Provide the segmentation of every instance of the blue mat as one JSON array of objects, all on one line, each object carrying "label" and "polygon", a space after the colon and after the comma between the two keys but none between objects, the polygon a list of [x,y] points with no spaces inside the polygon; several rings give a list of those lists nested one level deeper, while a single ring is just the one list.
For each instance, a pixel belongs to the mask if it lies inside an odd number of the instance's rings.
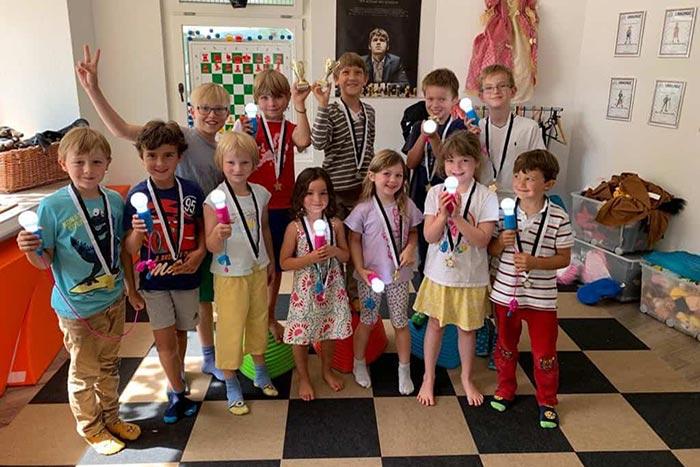
[{"label": "blue mat", "polygon": [[642,258],[652,264],[671,271],[682,277],[696,282],[700,282],[700,256],[685,251],[663,252],[653,251]]}]

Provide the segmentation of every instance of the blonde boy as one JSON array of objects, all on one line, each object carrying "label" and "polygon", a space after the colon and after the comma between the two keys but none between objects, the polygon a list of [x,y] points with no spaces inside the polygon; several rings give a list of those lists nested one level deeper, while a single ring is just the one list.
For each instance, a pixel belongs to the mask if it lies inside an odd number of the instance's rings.
[{"label": "blonde boy", "polygon": [[216,209],[211,193],[205,201],[204,214],[207,248],[218,258],[210,264],[214,277],[215,299],[217,306],[218,330],[216,339],[217,365],[224,373],[229,411],[236,416],[248,413],[236,372],[239,368],[244,354],[251,353],[255,366],[254,385],[262,390],[265,395],[272,397],[279,395],[268,374],[264,356],[267,344],[267,286],[274,280],[275,268],[271,260],[272,244],[268,218],[268,205],[271,195],[263,186],[247,181],[259,163],[257,145],[249,134],[234,131],[224,134],[217,147],[214,160],[224,173],[224,181],[216,188],[224,193],[231,223],[218,223]]},{"label": "blonde boy", "polygon": [[140,434],[140,427],[119,419],[119,348],[124,326],[125,307],[124,290],[124,274],[130,283],[133,279],[129,254],[121,255],[123,202],[119,193],[99,187],[111,160],[111,150],[104,136],[89,128],[75,128],[66,134],[59,146],[59,163],[69,176],[72,183],[40,201],[38,212],[41,237],[23,230],[18,234],[17,243],[32,265],[40,269],[51,268],[55,281],[50,302],[59,318],[59,325],[64,335],[64,344],[70,355],[68,386],[70,408],[76,420],[78,433],[100,454],[111,455],[125,448],[122,440],[136,440]]},{"label": "blonde boy", "polygon": [[499,197],[512,195],[513,171],[513,165],[517,156],[526,151],[545,148],[541,130],[534,120],[511,113],[511,101],[517,90],[512,72],[509,68],[502,65],[496,64],[484,68],[479,77],[479,97],[488,109],[488,117],[479,121],[479,130],[482,147],[486,149],[488,160],[482,165],[480,173],[480,182],[491,187],[499,193]]}]

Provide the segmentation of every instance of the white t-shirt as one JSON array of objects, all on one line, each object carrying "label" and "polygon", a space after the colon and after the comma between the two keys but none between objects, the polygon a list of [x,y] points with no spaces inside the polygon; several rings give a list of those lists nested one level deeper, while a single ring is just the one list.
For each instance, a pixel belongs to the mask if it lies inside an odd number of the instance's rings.
[{"label": "white t-shirt", "polygon": [[[272,196],[262,185],[249,183],[250,188],[255,196],[258,208],[258,215],[256,219],[256,211],[252,195],[242,196],[237,196],[254,243],[259,237],[259,255],[256,259],[237,208],[225,183],[221,183],[216,187],[226,193],[226,203],[231,221],[232,234],[225,242],[226,253],[229,257],[231,264],[226,272],[223,265],[217,261],[223,252],[214,252],[210,269],[211,273],[226,276],[243,276],[248,275],[259,269],[267,266],[270,261],[265,245],[263,233],[261,227],[263,211]],[[211,199],[211,192],[206,198],[205,203],[215,209]]]},{"label": "white t-shirt", "polygon": [[[480,182],[489,186],[494,180],[494,166],[498,175],[497,180],[499,193],[512,193],[513,173],[514,162],[518,155],[524,152],[535,149],[546,149],[544,143],[541,130],[535,120],[515,115],[514,119],[503,168],[500,170],[504,144],[507,136],[510,119],[507,120],[505,125],[500,128],[489,122],[489,151],[488,156],[481,165],[480,172]],[[486,129],[487,119],[480,119],[479,124],[480,132],[480,140],[484,154],[487,154]]]},{"label": "white t-shirt", "polygon": [[[446,228],[439,242],[429,244],[424,271],[425,275],[434,282],[448,287],[480,287],[489,285],[489,271],[487,249],[470,246],[466,238],[462,237],[460,242],[455,247],[453,252],[450,248]],[[496,194],[492,192],[485,186],[477,182],[469,209],[468,222],[473,225],[489,221],[496,222],[499,216],[498,200]],[[443,183],[430,188],[425,203],[425,215],[437,215],[439,195],[443,192]],[[465,209],[471,188],[461,195],[461,210]],[[454,226],[452,232],[453,244],[457,241],[459,234]],[[454,268],[447,265],[450,257],[454,262]]]},{"label": "white t-shirt", "polygon": [[[345,225],[354,232],[362,235],[362,247],[364,263],[364,267],[376,273],[387,284],[393,283],[393,274],[395,270],[393,246],[388,236],[385,221],[374,200],[369,200],[357,204],[345,221]],[[397,203],[383,205],[391,226],[391,234],[395,240],[399,240],[399,227],[403,225],[400,240],[397,245],[399,249],[399,260],[402,249],[407,245],[410,231],[422,222],[423,216],[412,200],[407,199],[406,211],[408,215],[401,215]],[[410,280],[413,274],[413,270],[411,266],[401,268],[397,282],[405,282]],[[354,277],[359,280],[359,274],[355,270]]]}]

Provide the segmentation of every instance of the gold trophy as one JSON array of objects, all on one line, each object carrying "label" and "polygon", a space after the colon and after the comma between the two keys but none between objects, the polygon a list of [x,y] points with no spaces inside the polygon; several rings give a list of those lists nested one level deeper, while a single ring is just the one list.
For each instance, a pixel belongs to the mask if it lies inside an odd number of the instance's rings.
[{"label": "gold trophy", "polygon": [[318,80],[318,83],[324,91],[329,85],[328,80],[331,75],[337,67],[338,63],[337,61],[331,58],[327,58],[325,62],[324,73],[324,77]]},{"label": "gold trophy", "polygon": [[306,91],[310,86],[308,82],[305,78],[305,72],[304,65],[303,61],[293,61],[292,66],[294,73],[297,79],[297,83],[296,86],[299,91]]}]

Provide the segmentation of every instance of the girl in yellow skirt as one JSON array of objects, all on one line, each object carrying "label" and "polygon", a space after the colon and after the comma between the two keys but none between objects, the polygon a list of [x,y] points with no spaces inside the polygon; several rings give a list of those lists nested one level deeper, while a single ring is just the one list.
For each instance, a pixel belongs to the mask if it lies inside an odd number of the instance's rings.
[{"label": "girl in yellow skirt", "polygon": [[[458,329],[458,346],[462,366],[461,379],[470,405],[480,405],[483,401],[483,396],[472,382],[471,375],[475,351],[475,331],[482,326],[489,306],[488,295],[489,274],[487,248],[499,216],[497,195],[476,180],[475,175],[479,170],[481,154],[480,139],[464,130],[452,134],[444,143],[438,156],[439,170],[448,177],[446,183],[429,188],[425,204],[424,235],[429,244],[424,271],[425,276],[418,292],[413,310],[429,316],[424,342],[425,373],[417,399],[422,405],[431,406],[435,404],[434,393],[435,367],[445,325],[454,324]],[[444,185],[455,180],[457,186],[456,193],[449,193]]]}]

